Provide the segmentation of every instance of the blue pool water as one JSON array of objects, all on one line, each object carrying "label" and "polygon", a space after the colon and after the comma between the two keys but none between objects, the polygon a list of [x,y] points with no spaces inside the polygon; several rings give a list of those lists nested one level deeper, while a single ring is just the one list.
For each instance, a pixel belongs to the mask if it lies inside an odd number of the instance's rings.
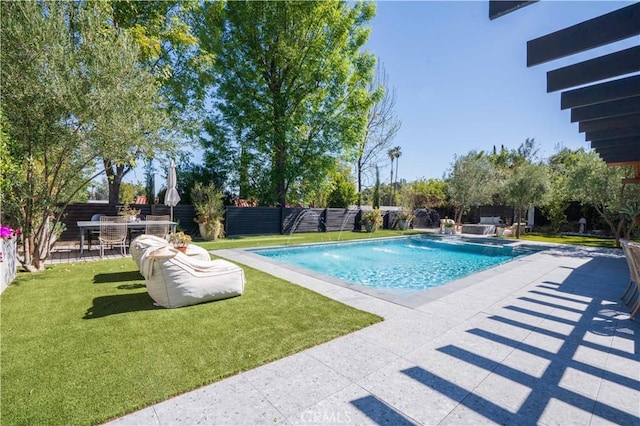
[{"label": "blue pool water", "polygon": [[507,246],[470,243],[454,239],[435,239],[416,236],[407,238],[302,246],[283,248],[254,250],[258,254],[337,278],[375,288],[397,288],[421,290],[441,285],[445,283],[514,259],[532,251]]}]

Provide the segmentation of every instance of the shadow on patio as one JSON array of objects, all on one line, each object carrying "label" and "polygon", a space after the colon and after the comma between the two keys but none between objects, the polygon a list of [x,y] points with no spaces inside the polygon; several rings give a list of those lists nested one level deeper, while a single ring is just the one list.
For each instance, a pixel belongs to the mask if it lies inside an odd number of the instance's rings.
[{"label": "shadow on patio", "polygon": [[[596,258],[568,272],[564,279],[544,281],[500,309],[498,314],[489,315],[482,326],[465,329],[459,342],[434,348],[436,353],[443,354],[454,371],[446,378],[446,370],[429,371],[430,359],[420,366],[401,369],[401,373],[425,387],[424,394],[413,394],[423,406],[438,405],[427,395],[440,394],[448,402],[441,407],[447,414],[442,423],[494,422],[501,424],[561,424],[570,422],[580,424],[639,424],[640,404],[640,323],[629,320],[627,307],[618,300],[625,280],[597,273]],[[401,410],[390,413],[394,408],[381,401],[354,400],[350,403],[374,421],[384,423],[394,418],[409,422]],[[480,377],[473,385],[465,386],[458,378],[458,374]]]}]

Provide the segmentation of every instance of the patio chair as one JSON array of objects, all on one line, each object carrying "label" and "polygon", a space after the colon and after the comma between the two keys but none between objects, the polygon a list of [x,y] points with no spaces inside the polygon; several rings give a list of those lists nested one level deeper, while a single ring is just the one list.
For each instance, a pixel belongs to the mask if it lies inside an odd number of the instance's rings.
[{"label": "patio chair", "polygon": [[[93,239],[98,240],[99,234],[100,233],[99,229],[95,230],[96,229],[89,229],[85,232],[87,233],[88,249],[89,250],[91,250],[91,246],[92,242]],[[93,214],[90,220],[93,222],[99,222],[101,216],[102,218],[103,214]]]},{"label": "patio chair", "polygon": [[111,248],[120,247],[122,255],[126,257],[126,250],[127,228],[126,223],[129,219],[124,216],[100,216],[100,230],[98,238],[100,243],[100,257],[104,257],[104,250],[105,246],[109,246]]},{"label": "patio chair", "polygon": [[[162,225],[158,224],[151,224],[147,223],[146,225],[145,234],[149,235],[153,235],[161,238],[165,238],[169,233],[169,224]],[[147,215],[144,221],[170,221],[170,216],[168,215]]]},{"label": "patio chair", "polygon": [[[621,297],[623,299],[624,303],[630,306],[630,318],[634,318],[640,310],[640,294],[639,290],[640,282],[640,244],[621,239],[621,242],[630,273],[629,282],[624,292]],[[625,296],[630,292],[629,297],[625,299]]]},{"label": "patio chair", "polygon": [[140,258],[140,270],[146,281],[147,290],[156,305],[168,308],[174,308],[243,295],[245,281],[243,269],[232,263],[221,259],[204,261],[187,255],[170,246],[161,247],[149,247],[145,249]]}]

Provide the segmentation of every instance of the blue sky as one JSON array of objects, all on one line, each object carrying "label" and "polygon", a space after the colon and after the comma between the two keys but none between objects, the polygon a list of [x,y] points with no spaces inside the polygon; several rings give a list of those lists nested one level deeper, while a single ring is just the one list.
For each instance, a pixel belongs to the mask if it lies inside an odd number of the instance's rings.
[{"label": "blue sky", "polygon": [[[494,145],[515,148],[528,137],[536,138],[542,159],[554,153],[556,144],[571,148],[589,147],[576,123],[571,123],[569,110],[560,110],[560,92],[546,93],[546,71],[610,52],[612,48],[601,48],[530,68],[526,68],[526,41],[533,39],[628,5],[633,2],[559,1],[543,0],[492,21],[488,17],[488,0],[474,1],[378,1],[377,14],[371,24],[371,34],[367,46],[385,65],[391,86],[395,87],[397,95],[396,112],[403,125],[392,145],[401,147],[398,173],[400,179],[441,178],[453,162],[455,154],[461,155],[473,150],[490,150]],[[613,44],[616,49],[640,44],[640,36]],[[381,163],[387,170],[381,169],[381,176],[387,176],[390,160]]]}]

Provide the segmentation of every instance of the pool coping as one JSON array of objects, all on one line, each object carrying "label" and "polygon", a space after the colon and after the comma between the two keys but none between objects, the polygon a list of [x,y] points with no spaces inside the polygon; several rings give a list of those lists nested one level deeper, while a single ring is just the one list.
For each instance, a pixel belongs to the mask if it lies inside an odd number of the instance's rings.
[{"label": "pool coping", "polygon": [[[558,245],[554,244],[517,240],[504,242],[500,241],[500,245],[513,247],[527,245],[541,247],[539,251],[520,257],[445,283],[436,287],[422,290],[402,289],[375,288],[330,276],[305,268],[283,262],[254,253],[254,251],[302,246],[335,244],[335,241],[312,243],[281,245],[257,248],[229,249],[210,251],[213,255],[241,263],[299,285],[305,286],[305,277],[324,283],[353,291],[368,296],[408,308],[414,309],[469,287],[495,275],[506,272],[519,266],[523,262],[530,262],[535,260],[534,256]],[[466,235],[443,236],[439,239],[456,239],[460,237],[473,240],[489,240],[495,243],[496,241],[481,235]],[[376,237],[374,240],[405,239],[413,236]],[[348,240],[343,243],[364,242],[367,240]]]}]

